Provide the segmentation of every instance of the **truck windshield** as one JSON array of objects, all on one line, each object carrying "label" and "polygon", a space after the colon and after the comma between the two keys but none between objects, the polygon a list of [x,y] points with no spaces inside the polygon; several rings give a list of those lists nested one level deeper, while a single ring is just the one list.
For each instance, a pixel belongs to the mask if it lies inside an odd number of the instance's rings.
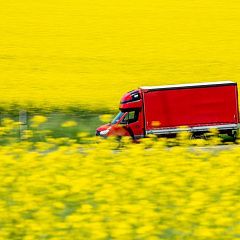
[{"label": "truck windshield", "polygon": [[119,121],[122,116],[123,116],[124,112],[119,112],[116,116],[112,121],[111,124],[115,124]]}]

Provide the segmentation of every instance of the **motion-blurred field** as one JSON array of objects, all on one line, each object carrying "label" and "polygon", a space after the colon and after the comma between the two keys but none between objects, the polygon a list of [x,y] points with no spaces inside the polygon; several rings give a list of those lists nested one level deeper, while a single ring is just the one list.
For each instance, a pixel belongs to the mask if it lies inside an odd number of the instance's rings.
[{"label": "motion-blurred field", "polygon": [[14,110],[18,106],[22,108],[65,108],[70,106],[93,110],[106,108],[111,109],[117,108],[120,96],[125,92],[143,85],[148,85],[225,80],[240,81],[240,69],[239,65],[240,47],[240,2],[235,0],[203,1],[178,0],[162,1],[155,0],[145,1],[128,1],[124,0],[118,1],[95,0],[91,1],[77,0],[52,0],[32,1],[26,0],[18,1],[1,1],[0,14],[1,19],[0,24],[0,89],[1,96],[0,105],[8,110],[10,104]]},{"label": "motion-blurred field", "polygon": [[[6,119],[4,125],[0,128],[1,140],[5,138],[8,143],[0,147],[0,228],[0,239],[22,240],[49,239],[55,240],[78,239],[108,240],[113,239],[151,239],[155,240],[160,239],[196,239],[200,240],[211,239],[238,239],[240,232],[239,223],[240,219],[239,214],[240,206],[239,202],[240,152],[238,145],[229,147],[231,154],[227,151],[220,151],[209,146],[214,145],[220,141],[213,135],[208,142],[200,139],[189,141],[186,133],[181,133],[177,139],[157,139],[153,137],[143,140],[138,144],[134,144],[128,139],[119,142],[112,139],[90,138],[81,132],[76,139],[62,138],[52,138],[47,131],[39,131],[38,125],[47,119],[37,115],[32,123],[33,131],[26,130],[23,142],[13,137],[18,124]],[[70,128],[74,126],[74,122],[67,122],[62,126]],[[41,140],[35,141],[34,136],[41,136]],[[209,150],[199,148],[208,144]]]},{"label": "motion-blurred field", "polygon": [[[153,135],[135,144],[124,138],[121,142],[111,139],[105,140],[89,136],[95,131],[94,125],[101,124],[97,113],[118,108],[119,99],[123,93],[142,85],[149,85],[226,80],[232,80],[240,83],[240,67],[239,63],[240,49],[240,2],[235,0],[202,1],[196,0],[171,0],[167,1],[151,0],[147,1],[137,0],[108,1],[104,0],[43,0],[39,1],[21,0],[2,0],[0,4],[0,185],[0,239],[22,240],[45,239],[60,240],[71,239],[137,239],[155,240],[160,239],[200,239],[239,239],[240,234],[239,173],[240,161],[239,145],[231,145],[228,151],[202,150],[199,146],[216,146],[221,140],[212,135],[208,141],[200,139],[190,141],[184,133],[176,139],[156,139]],[[18,122],[18,115],[11,114],[19,109],[37,113],[43,111],[48,120],[40,115],[29,121],[29,129],[22,130],[20,124],[4,117],[12,115]],[[63,111],[59,116],[54,115],[56,109]],[[68,113],[70,109],[78,111],[76,115]]]}]

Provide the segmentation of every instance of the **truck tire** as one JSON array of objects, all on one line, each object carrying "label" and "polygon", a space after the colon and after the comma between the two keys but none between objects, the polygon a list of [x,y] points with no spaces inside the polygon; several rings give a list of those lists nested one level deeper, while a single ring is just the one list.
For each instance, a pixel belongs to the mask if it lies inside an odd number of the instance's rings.
[{"label": "truck tire", "polygon": [[236,143],[237,139],[237,131],[233,131],[229,134],[227,135],[231,137],[233,142]]},{"label": "truck tire", "polygon": [[190,137],[190,139],[202,139],[206,140],[207,138],[206,134],[204,133],[192,133]]}]

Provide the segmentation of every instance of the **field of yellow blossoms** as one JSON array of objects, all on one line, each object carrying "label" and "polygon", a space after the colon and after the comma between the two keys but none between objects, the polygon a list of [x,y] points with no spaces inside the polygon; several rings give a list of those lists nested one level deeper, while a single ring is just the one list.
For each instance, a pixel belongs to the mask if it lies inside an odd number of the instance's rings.
[{"label": "field of yellow blossoms", "polygon": [[239,65],[240,47],[240,2],[235,0],[181,0],[169,0],[165,1],[153,0],[124,0],[118,1],[96,0],[45,0],[37,1],[23,0],[19,1],[9,0],[2,0],[0,10],[1,19],[0,24],[0,109],[19,108],[38,108],[50,109],[71,107],[97,110],[102,109],[117,109],[120,97],[126,92],[144,85],[153,85],[228,80],[240,82],[240,69]]},{"label": "field of yellow blossoms", "polygon": [[[118,1],[96,0],[43,0],[39,1],[23,0],[2,0],[0,6],[0,224],[0,240],[89,240],[155,240],[159,239],[192,240],[229,240],[240,239],[240,149],[238,143],[216,147],[222,141],[212,132],[207,140],[199,139],[191,140],[184,132],[175,139],[157,139],[153,136],[134,143],[128,139],[117,140],[96,138],[90,136],[99,122],[98,113],[117,111],[120,97],[126,92],[141,86],[227,80],[231,80],[240,83],[240,2],[236,0],[166,0],[124,0]],[[29,128],[24,129],[17,120],[19,110],[37,114],[30,122]],[[77,113],[83,116],[86,112],[95,114],[91,119],[81,117],[79,122],[71,119],[56,117],[55,112],[63,114]],[[77,129],[88,129],[91,133],[86,133]],[[47,114],[48,124],[46,117],[39,114]]]},{"label": "field of yellow blossoms", "polygon": [[[144,239],[148,240],[167,239],[227,239],[231,240],[240,238],[240,205],[239,201],[240,193],[240,149],[237,144],[218,149],[216,145],[221,141],[212,133],[207,140],[200,139],[190,140],[188,134],[183,132],[175,139],[158,139],[152,136],[134,144],[127,138],[119,142],[113,139],[106,139],[89,137],[87,133],[79,133],[75,139],[66,138],[52,138],[48,132],[38,129],[47,119],[42,116],[35,116],[32,120],[31,130],[26,130],[20,142],[16,134],[20,124],[9,119],[4,120],[0,130],[2,144],[0,150],[0,239],[22,240],[55,239],[100,239],[104,240],[117,239]],[[74,126],[74,122],[67,122],[61,126],[68,129]],[[36,142],[36,136],[41,137]]]}]

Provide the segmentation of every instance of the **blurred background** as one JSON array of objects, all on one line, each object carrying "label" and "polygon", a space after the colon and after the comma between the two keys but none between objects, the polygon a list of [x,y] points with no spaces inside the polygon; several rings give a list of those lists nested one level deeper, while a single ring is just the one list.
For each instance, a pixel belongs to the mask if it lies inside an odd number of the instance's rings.
[{"label": "blurred background", "polygon": [[155,85],[225,80],[240,81],[240,67],[239,63],[240,49],[240,5],[239,1],[233,0],[204,1],[192,0],[179,1],[175,0],[165,1],[151,0],[147,1],[125,0],[117,1],[95,0],[90,1],[80,0],[50,0],[34,1],[26,0],[18,1],[10,0],[1,2],[0,14],[1,18],[0,25],[0,107],[2,114],[6,112],[16,112],[23,109],[29,112],[44,113],[48,114],[58,112],[66,114],[72,113],[75,117],[84,116],[90,116],[93,128],[99,123],[93,119],[103,113],[117,113],[120,97],[126,92],[144,85]]}]

